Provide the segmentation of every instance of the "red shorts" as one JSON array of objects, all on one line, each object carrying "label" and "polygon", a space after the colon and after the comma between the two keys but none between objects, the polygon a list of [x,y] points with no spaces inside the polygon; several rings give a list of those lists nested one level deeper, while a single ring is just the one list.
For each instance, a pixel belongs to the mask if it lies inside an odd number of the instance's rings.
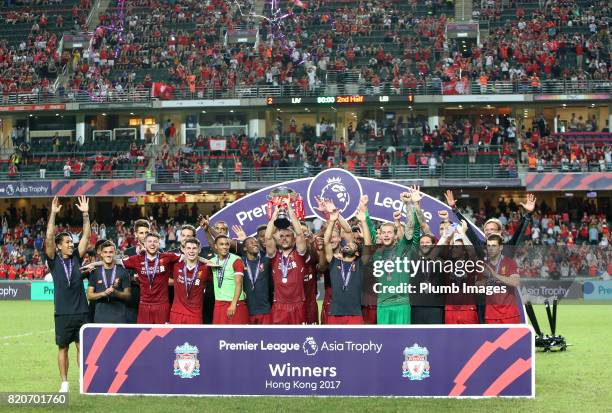
[{"label": "red shorts", "polygon": [[369,306],[362,306],[362,312],[364,324],[377,324],[377,306],[375,305],[371,305]]},{"label": "red shorts", "polygon": [[494,319],[490,319],[485,317],[485,324],[519,324],[521,323],[521,319],[520,315],[515,315],[517,316],[506,317],[508,318]]},{"label": "red shorts", "polygon": [[289,325],[300,324],[304,324],[305,320],[305,308],[304,303],[280,303],[277,302],[273,303],[271,315],[272,315],[272,324],[285,324]]},{"label": "red shorts", "polygon": [[168,303],[147,304],[141,302],[138,308],[138,312],[137,323],[142,324],[164,324],[168,322],[169,318],[170,308],[170,304]]},{"label": "red shorts", "polygon": [[475,306],[465,306],[464,305],[465,309],[458,309],[459,306],[452,306],[456,308],[449,309],[448,305],[445,309],[445,324],[479,324],[478,314]]},{"label": "red shorts", "polygon": [[319,324],[318,305],[316,299],[308,299],[305,303],[305,310],[306,324]]},{"label": "red shorts", "polygon": [[169,320],[170,324],[203,324],[203,320],[201,312],[199,316],[192,316],[179,313],[171,311],[170,313]]},{"label": "red shorts", "polygon": [[238,301],[236,308],[235,314],[229,319],[227,315],[227,310],[232,302],[226,301],[215,301],[215,306],[213,316],[213,324],[233,324],[237,325],[249,323],[249,315],[247,306],[244,301]]},{"label": "red shorts", "polygon": [[327,324],[334,325],[359,325],[364,324],[363,316],[340,316],[328,315]]},{"label": "red shorts", "polygon": [[261,314],[251,315],[249,318],[249,324],[258,325],[265,325],[272,324],[272,320],[271,313],[266,313],[268,314]]}]

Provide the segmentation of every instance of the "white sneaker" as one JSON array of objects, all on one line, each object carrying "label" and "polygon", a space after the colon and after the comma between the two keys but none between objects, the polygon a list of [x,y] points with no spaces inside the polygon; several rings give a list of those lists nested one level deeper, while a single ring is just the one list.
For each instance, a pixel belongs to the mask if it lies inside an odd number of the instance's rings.
[{"label": "white sneaker", "polygon": [[69,391],[69,383],[68,381],[64,381],[63,383],[62,381],[59,391],[59,393],[68,393]]}]

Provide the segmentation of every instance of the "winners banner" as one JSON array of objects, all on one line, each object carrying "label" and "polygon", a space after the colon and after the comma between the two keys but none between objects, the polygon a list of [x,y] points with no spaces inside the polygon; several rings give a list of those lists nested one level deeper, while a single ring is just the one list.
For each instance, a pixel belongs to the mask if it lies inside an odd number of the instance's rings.
[{"label": "winners banner", "polygon": [[81,394],[255,396],[378,396],[489,397],[498,396],[535,397],[534,336],[530,327],[505,325],[489,326],[337,326],[255,326],[101,325],[87,324],[81,330]]}]

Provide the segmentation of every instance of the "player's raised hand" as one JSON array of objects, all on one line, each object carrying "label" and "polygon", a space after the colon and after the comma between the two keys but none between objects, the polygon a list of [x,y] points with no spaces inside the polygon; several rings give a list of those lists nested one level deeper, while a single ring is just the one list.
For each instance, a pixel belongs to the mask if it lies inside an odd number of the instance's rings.
[{"label": "player's raised hand", "polygon": [[317,205],[314,209],[319,211],[321,212],[325,212],[325,202],[321,197],[317,196],[315,198]]},{"label": "player's raised hand", "polygon": [[198,218],[198,222],[199,226],[203,228],[205,230],[207,230],[209,226],[209,217],[204,215],[200,214]]},{"label": "player's raised hand", "polygon": [[76,206],[83,214],[88,213],[89,209],[89,199],[85,196],[79,196],[78,198],[78,202]]},{"label": "player's raised hand", "polygon": [[404,203],[409,203],[411,199],[410,193],[408,192],[402,192],[400,195],[400,200]]},{"label": "player's raised hand", "polygon": [[247,237],[246,233],[245,232],[241,226],[237,225],[233,225],[232,228],[232,229],[236,235],[236,239],[240,241],[244,241]]},{"label": "player's raised hand", "polygon": [[409,187],[411,201],[415,204],[418,204],[422,198],[423,197],[421,192],[420,191],[420,187],[416,185]]},{"label": "player's raised hand", "polygon": [[465,220],[461,220],[461,225],[457,226],[455,231],[461,235],[465,236],[468,228],[468,225],[466,221]]},{"label": "player's raised hand", "polygon": [[60,211],[62,207],[57,196],[55,198],[54,196],[51,206],[51,212],[54,214],[58,214]]},{"label": "player's raised hand", "polygon": [[369,199],[368,195],[363,195],[360,197],[360,201],[359,206],[362,207],[367,207],[367,206]]},{"label": "player's raised hand", "polygon": [[456,201],[454,197],[453,193],[451,190],[447,190],[445,193],[446,202],[452,210],[453,209],[456,207]]},{"label": "player's raised hand", "polygon": [[402,215],[401,211],[395,211],[393,214],[394,221],[400,221],[401,219],[401,213]]},{"label": "player's raised hand", "polygon": [[527,197],[527,201],[524,203],[520,203],[520,205],[524,208],[526,212],[531,213],[535,210],[536,202],[536,197],[532,194],[528,194]]}]

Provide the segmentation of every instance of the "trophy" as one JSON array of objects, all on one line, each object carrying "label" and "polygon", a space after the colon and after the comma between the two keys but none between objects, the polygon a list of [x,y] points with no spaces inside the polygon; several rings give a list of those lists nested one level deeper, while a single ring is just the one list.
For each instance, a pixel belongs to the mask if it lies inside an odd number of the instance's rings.
[{"label": "trophy", "polygon": [[277,218],[274,222],[274,224],[277,228],[284,229],[288,228],[291,224],[287,211],[289,202],[292,206],[294,211],[298,219],[303,219],[305,215],[303,201],[302,197],[295,191],[286,187],[279,187],[272,190],[267,197],[268,198],[267,209],[268,220],[272,217],[275,207],[279,206],[279,213]]}]

